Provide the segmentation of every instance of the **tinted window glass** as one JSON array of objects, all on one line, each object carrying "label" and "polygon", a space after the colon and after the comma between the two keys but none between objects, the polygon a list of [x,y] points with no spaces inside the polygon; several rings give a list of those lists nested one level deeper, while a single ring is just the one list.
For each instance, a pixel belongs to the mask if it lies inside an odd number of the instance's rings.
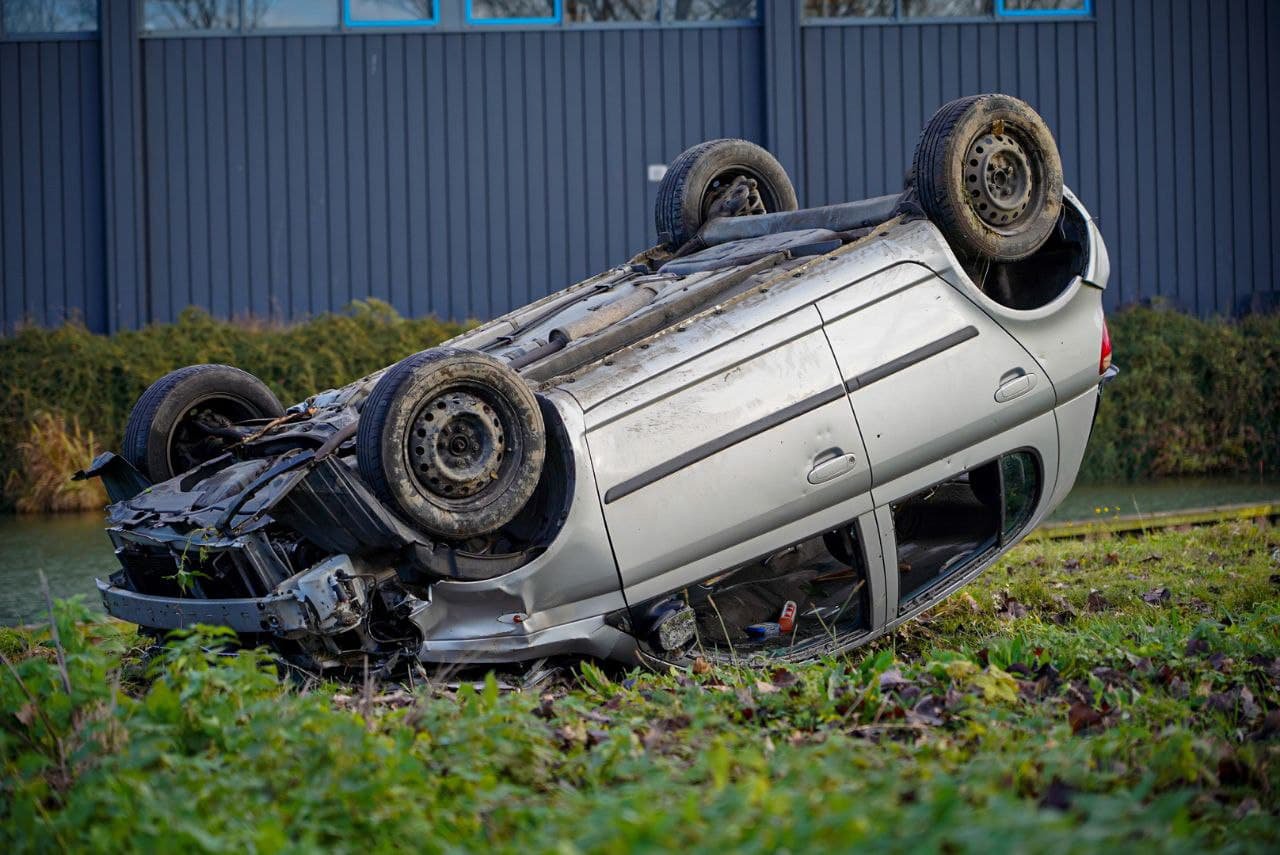
[{"label": "tinted window glass", "polygon": [[276,29],[326,27],[336,27],[338,20],[338,4],[331,2],[312,0],[244,0],[244,29]]},{"label": "tinted window glass", "polygon": [[904,17],[976,17],[990,15],[992,8],[992,0],[901,0],[901,12]]},{"label": "tinted window glass", "polygon": [[347,19],[349,23],[359,24],[429,22],[435,19],[436,0],[347,0]]},{"label": "tinted window glass", "polygon": [[143,14],[145,29],[151,31],[176,31],[237,30],[239,26],[239,0],[145,0]]},{"label": "tinted window glass", "polygon": [[571,22],[643,21],[657,21],[661,0],[567,0],[565,7],[565,20]]},{"label": "tinted window glass", "polygon": [[1029,452],[1019,452],[1003,457],[1001,463],[1001,471],[1003,480],[1004,520],[1001,534],[1007,539],[1013,537],[1023,529],[1034,511],[1040,493],[1040,480],[1039,469],[1035,459]]},{"label": "tinted window glass", "polygon": [[807,17],[892,17],[894,13],[894,0],[806,0],[803,14]]},{"label": "tinted window glass", "polygon": [[497,21],[502,20],[543,20],[552,21],[556,19],[557,7],[555,0],[469,0],[469,15],[472,20],[482,21],[489,20]]},{"label": "tinted window glass", "polygon": [[3,27],[6,33],[13,35],[26,34],[79,32],[98,31],[98,0],[3,0],[0,4],[3,8]]},{"label": "tinted window glass", "polygon": [[662,12],[664,20],[687,21],[737,20],[751,20],[757,17],[757,0],[665,0]]}]

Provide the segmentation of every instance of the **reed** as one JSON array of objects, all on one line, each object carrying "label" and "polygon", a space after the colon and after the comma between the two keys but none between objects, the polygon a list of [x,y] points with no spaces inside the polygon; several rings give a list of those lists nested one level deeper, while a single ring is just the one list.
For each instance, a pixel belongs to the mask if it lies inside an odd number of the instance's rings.
[{"label": "reed", "polygon": [[5,482],[5,493],[11,498],[16,512],[27,514],[89,511],[102,509],[108,500],[100,479],[73,481],[71,474],[88,465],[100,448],[93,432],[82,428],[74,415],[70,420],[48,411],[40,411],[30,422],[24,439],[17,444],[19,466],[8,473]]}]

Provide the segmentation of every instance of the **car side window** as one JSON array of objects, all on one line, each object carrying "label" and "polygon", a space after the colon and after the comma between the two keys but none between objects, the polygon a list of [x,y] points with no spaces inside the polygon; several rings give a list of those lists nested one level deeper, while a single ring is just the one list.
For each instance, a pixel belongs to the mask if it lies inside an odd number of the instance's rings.
[{"label": "car side window", "polygon": [[1025,528],[1033,513],[1040,495],[1041,479],[1037,459],[1029,452],[1022,451],[1009,454],[912,495],[892,506],[896,539],[899,603],[906,603],[972,564],[998,545],[1014,537]]},{"label": "car side window", "polygon": [[1023,451],[1004,456],[1001,461],[1004,518],[1002,528],[1002,540],[1009,540],[1018,534],[1027,524],[1035,508],[1040,493],[1040,477],[1037,461],[1031,453]]},{"label": "car side window", "polygon": [[851,522],[736,568],[691,587],[685,594],[696,615],[698,640],[704,651],[740,656],[784,657],[820,644],[841,643],[869,628],[869,596],[864,552],[856,523]]}]

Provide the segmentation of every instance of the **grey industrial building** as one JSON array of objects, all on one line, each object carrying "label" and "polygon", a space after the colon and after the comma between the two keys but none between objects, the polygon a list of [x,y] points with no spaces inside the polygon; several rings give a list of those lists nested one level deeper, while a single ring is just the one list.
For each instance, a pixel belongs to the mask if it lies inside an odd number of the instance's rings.
[{"label": "grey industrial building", "polygon": [[1094,212],[1112,251],[1111,308],[1158,298],[1200,315],[1245,313],[1275,305],[1280,255],[1280,3],[1269,0],[101,0],[0,0],[0,327],[81,318],[92,330],[111,331],[171,320],[190,304],[222,317],[301,318],[375,296],[405,314],[484,319],[618,262],[655,239],[651,211],[661,167],[690,144],[712,137],[739,136],[767,145],[790,171],[804,206],[870,196],[900,189],[921,123],[947,99],[981,91],[1012,92],[1037,106],[1059,138],[1068,183]]}]

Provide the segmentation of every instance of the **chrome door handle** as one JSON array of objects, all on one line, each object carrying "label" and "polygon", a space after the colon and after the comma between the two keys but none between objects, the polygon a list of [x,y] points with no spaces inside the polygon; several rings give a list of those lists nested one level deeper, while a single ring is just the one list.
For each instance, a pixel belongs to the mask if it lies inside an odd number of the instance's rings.
[{"label": "chrome door handle", "polygon": [[1008,402],[1028,392],[1035,387],[1037,380],[1037,375],[1030,373],[1021,375],[1001,384],[995,392],[995,400],[1000,403]]},{"label": "chrome door handle", "polygon": [[852,454],[843,454],[815,465],[809,473],[807,479],[809,483],[817,485],[834,479],[853,470],[856,464],[856,457]]}]

